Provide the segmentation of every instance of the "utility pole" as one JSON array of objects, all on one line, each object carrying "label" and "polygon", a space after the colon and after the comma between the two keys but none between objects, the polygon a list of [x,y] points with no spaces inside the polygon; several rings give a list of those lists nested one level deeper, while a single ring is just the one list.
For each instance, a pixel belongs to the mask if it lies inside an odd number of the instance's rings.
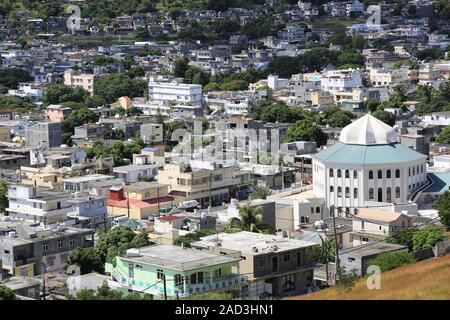
[{"label": "utility pole", "polygon": [[160,209],[160,201],[159,196],[160,198],[159,191],[159,185],[157,185],[157,199],[158,213],[159,215]]},{"label": "utility pole", "polygon": [[46,268],[45,264],[41,261],[41,264],[43,268],[42,278],[43,288],[43,295],[42,299],[45,300],[46,300],[46,288],[45,284],[46,280],[45,273],[46,275]]},{"label": "utility pole", "polygon": [[334,233],[335,245],[335,251],[336,269],[337,277],[335,281],[336,285],[338,282],[338,278],[340,282],[340,272],[339,253],[337,237],[337,233],[335,219],[335,206],[333,205],[329,208],[331,209],[333,224]]},{"label": "utility pole", "polygon": [[130,209],[129,198],[127,195],[127,209],[128,219],[130,219]]},{"label": "utility pole", "polygon": [[163,274],[163,278],[164,294],[164,300],[167,300],[167,293],[166,280],[166,276],[167,275]]}]

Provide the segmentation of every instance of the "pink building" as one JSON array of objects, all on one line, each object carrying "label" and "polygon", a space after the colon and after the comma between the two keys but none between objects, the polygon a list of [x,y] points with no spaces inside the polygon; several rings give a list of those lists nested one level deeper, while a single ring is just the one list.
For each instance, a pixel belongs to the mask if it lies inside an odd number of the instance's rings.
[{"label": "pink building", "polygon": [[73,109],[69,107],[65,107],[61,105],[50,105],[46,108],[46,112],[45,115],[47,120],[51,122],[60,122],[64,120],[71,114],[72,110]]}]

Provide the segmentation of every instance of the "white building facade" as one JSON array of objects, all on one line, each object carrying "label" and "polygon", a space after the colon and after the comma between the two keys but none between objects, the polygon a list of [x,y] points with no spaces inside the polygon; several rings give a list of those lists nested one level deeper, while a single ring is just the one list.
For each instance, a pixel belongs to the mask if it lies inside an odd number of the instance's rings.
[{"label": "white building facade", "polygon": [[416,190],[427,183],[426,172],[426,156],[398,142],[398,137],[395,130],[381,121],[368,114],[349,125],[342,130],[340,137],[340,142],[327,149],[323,150],[313,157],[313,188],[315,196],[324,198],[327,209],[334,205],[341,212],[357,214],[357,209],[364,206],[371,206],[375,202],[387,204],[406,204]]},{"label": "white building facade", "polygon": [[165,82],[156,82],[151,79],[149,83],[149,101],[154,102],[158,102],[166,104],[170,102],[174,102],[182,104],[186,104],[201,105],[202,101],[202,86],[195,84],[187,84],[179,83],[174,81],[169,83]]}]

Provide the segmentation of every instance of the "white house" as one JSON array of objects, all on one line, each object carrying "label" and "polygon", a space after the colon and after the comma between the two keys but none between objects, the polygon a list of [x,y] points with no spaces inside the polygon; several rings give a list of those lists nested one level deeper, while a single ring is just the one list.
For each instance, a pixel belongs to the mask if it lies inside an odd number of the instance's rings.
[{"label": "white house", "polygon": [[333,93],[340,91],[350,91],[354,88],[362,86],[362,78],[360,70],[346,69],[344,70],[337,70],[329,71],[322,75],[320,80],[321,82],[321,89]]},{"label": "white house", "polygon": [[161,102],[166,104],[172,101],[181,104],[189,104],[200,105],[202,102],[202,86],[195,84],[186,84],[175,82],[158,82],[151,78],[149,84],[149,101],[154,102]]}]

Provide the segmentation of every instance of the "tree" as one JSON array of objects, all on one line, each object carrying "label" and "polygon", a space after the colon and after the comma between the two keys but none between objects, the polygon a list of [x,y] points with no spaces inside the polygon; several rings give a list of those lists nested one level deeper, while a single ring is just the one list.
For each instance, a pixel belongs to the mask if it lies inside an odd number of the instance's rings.
[{"label": "tree", "polygon": [[441,222],[444,225],[448,228],[450,228],[450,193],[449,191],[445,191],[439,198],[436,204],[435,205],[435,209],[438,210],[438,214]]},{"label": "tree", "polygon": [[102,273],[104,272],[104,263],[95,248],[85,248],[77,247],[71,254],[67,262],[66,261],[65,269],[72,265],[77,265],[80,269],[81,274],[85,274],[93,272]]},{"label": "tree", "polygon": [[110,74],[98,79],[94,83],[94,94],[103,98],[106,103],[113,103],[119,98],[123,96],[127,96],[131,98],[143,96],[148,84],[145,80],[138,79],[136,78],[132,79],[128,74]]},{"label": "tree", "polygon": [[266,233],[273,234],[274,232],[273,228],[269,225],[262,223],[264,218],[263,214],[263,210],[261,206],[254,207],[247,203],[248,204],[238,205],[240,218],[235,217],[230,220],[227,225],[226,229],[228,232],[245,231],[260,233]]},{"label": "tree", "polygon": [[267,72],[270,74],[274,74],[286,78],[290,77],[293,74],[298,73],[302,70],[297,58],[295,57],[284,56],[280,56],[272,59],[269,63],[267,67]]},{"label": "tree", "polygon": [[5,285],[1,284],[0,285],[0,300],[17,300],[16,296],[12,290]]},{"label": "tree", "polygon": [[433,247],[436,243],[437,242],[442,240],[443,238],[443,234],[441,230],[435,227],[428,227],[416,232],[413,236],[413,251],[416,251],[424,249]]},{"label": "tree", "polygon": [[6,69],[0,70],[0,85],[2,85],[8,88],[9,89],[17,89],[20,82],[29,82],[34,80],[34,79],[30,74],[28,71],[21,69],[15,68],[13,69]]},{"label": "tree", "polygon": [[355,270],[351,270],[350,272],[346,272],[345,268],[341,268],[341,270],[337,285],[337,289],[341,292],[346,293],[351,292],[356,283],[358,276]]},{"label": "tree", "polygon": [[329,263],[335,261],[335,243],[334,239],[324,239],[319,234],[321,241],[321,245],[319,246],[314,246],[313,248],[313,252],[314,258],[318,263],[325,264],[326,278],[326,282],[328,286],[328,267]]},{"label": "tree", "polygon": [[267,199],[267,197],[273,192],[268,188],[263,186],[259,186],[259,185],[255,187],[253,192],[249,195],[249,199],[253,200],[258,199]]},{"label": "tree", "polygon": [[422,60],[430,61],[431,60],[435,60],[440,58],[441,54],[440,50],[437,48],[429,48],[427,49],[422,50],[418,52],[417,53],[417,59]]},{"label": "tree", "polygon": [[366,41],[362,35],[356,35],[352,37],[352,41],[351,45],[353,49],[363,49],[365,48],[367,44]]},{"label": "tree", "polygon": [[409,228],[403,230],[398,233],[395,237],[386,239],[386,242],[391,243],[397,244],[404,245],[411,249],[413,248],[413,238],[414,234],[418,231],[414,228]]},{"label": "tree", "polygon": [[73,87],[67,86],[61,83],[55,83],[50,85],[45,93],[43,100],[44,105],[56,104],[60,104],[64,102],[84,102],[89,95],[89,93],[82,88],[77,86],[78,87]]},{"label": "tree", "polygon": [[216,230],[204,229],[200,229],[202,230],[197,230],[180,237],[175,240],[174,245],[180,246],[182,245],[187,248],[191,247],[191,243],[195,242],[200,240],[201,237],[204,237],[209,235],[216,234]]},{"label": "tree", "polygon": [[440,144],[450,144],[450,126],[448,126],[441,130],[441,131],[436,137],[436,142]]},{"label": "tree", "polygon": [[337,58],[337,64],[339,67],[343,67],[344,65],[348,65],[357,67],[360,66],[364,66],[364,59],[362,55],[356,52],[342,52]]},{"label": "tree", "polygon": [[179,58],[175,60],[173,67],[173,73],[175,77],[185,77],[185,74],[189,66],[189,59],[186,57],[182,57],[184,58]]},{"label": "tree", "polygon": [[374,112],[371,115],[378,119],[384,122],[390,126],[393,126],[395,123],[395,116],[393,113],[383,110],[378,110]]},{"label": "tree", "polygon": [[327,123],[331,126],[333,127],[342,128],[346,126],[352,122],[351,117],[346,113],[341,111],[333,113],[327,120]]},{"label": "tree", "polygon": [[377,109],[379,105],[379,102],[374,99],[370,98],[364,102],[364,108],[369,112],[375,112]]},{"label": "tree", "polygon": [[285,142],[306,141],[312,141],[316,142],[317,146],[319,147],[327,143],[328,137],[321,129],[317,124],[312,124],[311,121],[305,120],[299,120],[288,129],[287,133],[284,138]]},{"label": "tree", "polygon": [[121,291],[110,288],[105,280],[102,285],[102,286],[98,287],[96,291],[89,289],[83,289],[77,292],[75,296],[71,295],[67,295],[66,298],[68,300],[152,300],[152,295],[145,293],[143,294],[136,292],[125,294]]},{"label": "tree", "polygon": [[8,213],[4,210],[9,207],[8,191],[8,187],[7,183],[3,180],[0,180],[0,213],[6,214]]},{"label": "tree", "polygon": [[385,252],[376,256],[376,258],[369,260],[368,265],[375,265],[380,268],[381,272],[385,272],[399,267],[405,265],[414,263],[416,261],[413,255],[407,252]]},{"label": "tree", "polygon": [[134,31],[134,36],[136,40],[141,41],[147,41],[151,39],[151,35],[148,29],[143,27],[140,27],[135,30]]},{"label": "tree", "polygon": [[226,91],[236,91],[247,90],[248,86],[248,84],[246,81],[242,80],[231,80],[231,81],[223,83],[221,86],[221,90]]}]

